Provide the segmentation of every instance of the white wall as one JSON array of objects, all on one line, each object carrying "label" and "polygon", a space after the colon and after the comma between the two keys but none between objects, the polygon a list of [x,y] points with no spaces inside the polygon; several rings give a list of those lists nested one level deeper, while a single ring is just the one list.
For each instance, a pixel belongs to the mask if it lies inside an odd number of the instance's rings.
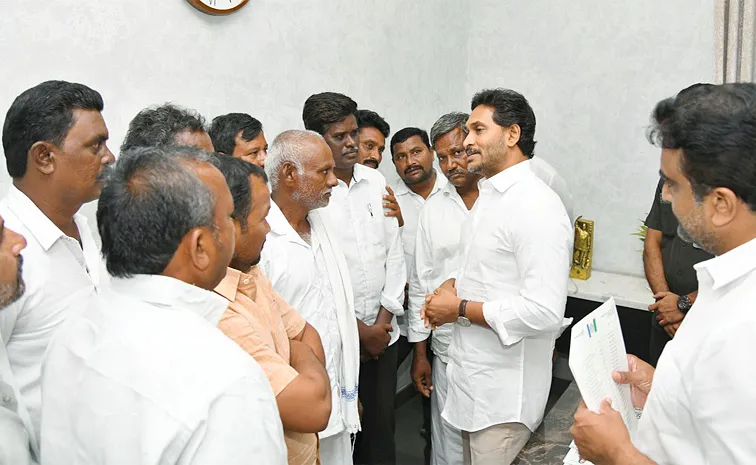
[{"label": "white wall", "polygon": [[[218,114],[241,110],[262,119],[269,140],[281,130],[301,127],[301,105],[311,93],[332,90],[350,94],[361,106],[384,114],[394,130],[410,125],[429,128],[438,116],[451,110],[469,110],[470,95],[481,88],[502,86],[517,89],[530,99],[538,117],[537,154],[551,162],[571,184],[578,214],[597,221],[596,269],[641,274],[639,242],[631,235],[651,203],[658,164],[658,151],[646,143],[643,132],[654,103],[691,83],[713,78],[713,0],[638,0],[634,2],[611,2],[599,0],[547,1],[466,0],[458,2],[383,0],[252,0],[241,11],[226,18],[201,15],[183,0],[25,0],[0,7],[0,112],[3,116],[16,94],[46,79],[64,79],[86,83],[104,94],[112,150],[116,152],[130,120],[143,106],[170,101],[197,109],[209,119]],[[0,168],[0,195],[4,194],[10,179]],[[389,154],[381,168],[384,173],[394,176]]]},{"label": "white wall", "polygon": [[497,0],[470,0],[471,31],[467,51],[468,58],[466,92],[468,96],[484,87],[506,87],[521,91],[529,100],[537,116],[536,154],[550,162],[569,183],[575,200],[575,213],[596,221],[596,238],[594,246],[594,267],[600,270],[642,275],[641,243],[632,235],[649,210],[658,180],[659,151],[646,141],[645,130],[655,103],[696,82],[712,81],[714,72],[714,0],[637,0],[630,2],[595,0],[508,2]]},{"label": "white wall", "polygon": [[[464,103],[463,89],[466,70],[461,59],[448,60],[466,47],[467,29],[454,24],[467,12],[462,3],[437,9],[435,0],[404,2],[400,0],[252,0],[241,11],[225,18],[201,14],[183,0],[27,0],[0,7],[0,120],[17,94],[46,79],[61,79],[82,82],[101,92],[105,101],[105,118],[111,133],[110,149],[116,153],[131,118],[144,106],[170,101],[197,109],[209,119],[221,113],[244,111],[262,120],[269,141],[282,130],[302,127],[301,110],[306,97],[320,91],[339,91],[351,96],[360,106],[380,112],[397,128],[412,124],[429,127],[437,116]],[[10,181],[4,168],[0,170],[0,195],[4,194]],[[91,215],[94,206],[89,204],[86,212]]]}]

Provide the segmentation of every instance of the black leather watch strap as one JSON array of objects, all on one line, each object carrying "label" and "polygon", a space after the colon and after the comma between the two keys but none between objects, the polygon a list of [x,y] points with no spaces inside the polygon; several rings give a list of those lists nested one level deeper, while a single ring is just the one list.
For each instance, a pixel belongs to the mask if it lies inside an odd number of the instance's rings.
[{"label": "black leather watch strap", "polygon": [[466,318],[466,307],[469,301],[467,300],[461,300],[458,311],[458,316]]}]

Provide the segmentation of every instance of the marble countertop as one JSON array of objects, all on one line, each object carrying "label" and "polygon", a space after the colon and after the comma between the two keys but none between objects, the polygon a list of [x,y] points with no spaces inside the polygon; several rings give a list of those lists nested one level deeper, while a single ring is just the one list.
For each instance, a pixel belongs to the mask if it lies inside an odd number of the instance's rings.
[{"label": "marble countertop", "polygon": [[598,271],[593,271],[590,280],[584,280],[571,279],[567,296],[603,303],[613,296],[618,306],[648,311],[648,306],[654,303],[653,295],[645,279],[640,277],[610,273]]},{"label": "marble countertop", "polygon": [[563,460],[569,450],[569,446],[572,440],[569,430],[573,423],[573,417],[581,397],[576,383],[572,382],[546,416],[543,422],[535,432],[512,465],[563,465]]}]

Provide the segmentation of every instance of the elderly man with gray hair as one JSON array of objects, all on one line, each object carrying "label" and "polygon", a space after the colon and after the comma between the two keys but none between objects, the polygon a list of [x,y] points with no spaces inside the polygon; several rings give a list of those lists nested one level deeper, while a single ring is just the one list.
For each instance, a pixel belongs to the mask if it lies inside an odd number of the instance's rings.
[{"label": "elderly man with gray hair", "polygon": [[319,210],[328,205],[332,188],[337,185],[332,152],[322,137],[314,131],[289,130],[276,137],[269,149],[265,169],[270,181],[273,201],[267,219],[271,229],[267,236],[259,266],[272,283],[275,290],[305,318],[320,334],[326,356],[326,369],[331,382],[332,398],[332,410],[327,428],[320,433],[320,457],[323,465],[352,465],[351,438],[360,428],[357,394],[360,359],[359,354],[359,339],[353,301],[352,286],[346,260],[335,238],[326,226]]}]

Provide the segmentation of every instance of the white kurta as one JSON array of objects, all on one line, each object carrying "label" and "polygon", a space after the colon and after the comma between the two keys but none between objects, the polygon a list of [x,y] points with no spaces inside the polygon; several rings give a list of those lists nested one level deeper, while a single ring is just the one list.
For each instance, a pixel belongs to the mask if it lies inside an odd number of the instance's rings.
[{"label": "white kurta", "polygon": [[477,325],[455,327],[449,352],[449,392],[442,418],[463,431],[476,432],[494,425],[511,422],[522,423],[534,432],[542,418],[551,383],[553,346],[562,323],[566,302],[573,238],[571,222],[559,197],[533,173],[529,160],[507,169],[480,184],[480,195],[462,231],[461,260],[456,283],[459,297],[483,303],[484,316],[490,328]]},{"label": "white kurta", "polygon": [[217,329],[217,323],[229,304],[223,297],[168,277],[139,275],[128,279],[113,279],[111,288],[92,301],[84,313],[69,318],[51,343],[43,367],[42,463],[51,465],[96,464],[122,465],[223,464],[287,464],[287,454],[279,412],[269,382],[256,361]]},{"label": "white kurta", "polygon": [[0,312],[0,335],[6,344],[8,356],[23,401],[29,412],[35,436],[39,438],[41,403],[40,378],[43,356],[56,330],[69,316],[81,312],[100,289],[107,285],[108,275],[86,218],[80,214],[75,215],[74,219],[79,231],[81,243],[63,233],[28,197],[12,185],[6,196],[0,203],[0,215],[4,218],[6,226],[24,236],[28,243],[22,254],[24,260],[23,275],[27,290],[21,298]]},{"label": "white kurta", "polygon": [[753,424],[756,417],[756,391],[754,387],[753,356],[756,352],[756,313],[753,308],[756,297],[756,238],[723,255],[695,265],[699,285],[698,296],[672,341],[667,344],[656,369],[650,394],[638,427],[636,446],[659,465],[711,465],[715,464],[750,465],[756,460],[756,444]]}]

